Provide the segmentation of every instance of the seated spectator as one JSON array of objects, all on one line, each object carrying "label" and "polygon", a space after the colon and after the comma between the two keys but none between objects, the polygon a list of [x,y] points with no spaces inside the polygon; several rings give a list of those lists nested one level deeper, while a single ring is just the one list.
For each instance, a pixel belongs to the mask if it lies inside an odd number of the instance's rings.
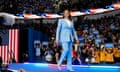
[{"label": "seated spectator", "polygon": [[81,49],[81,58],[82,64],[86,64],[85,60],[87,57],[87,49],[85,49],[85,45],[84,45],[80,47]]},{"label": "seated spectator", "polygon": [[106,58],[105,49],[104,46],[100,51],[100,61],[101,63],[105,63],[106,59],[105,61]]},{"label": "seated spectator", "polygon": [[110,48],[106,49],[106,53],[105,51],[106,57],[106,63],[113,63],[114,61],[114,53],[112,48],[108,49]]},{"label": "seated spectator", "polygon": [[87,56],[85,60],[88,64],[91,63],[92,63],[93,55],[92,54],[93,50],[87,47],[86,48],[86,52]]},{"label": "seated spectator", "polygon": [[93,59],[92,63],[98,63],[96,64],[100,63],[100,51],[96,48],[94,48],[94,51],[93,49],[92,54],[93,58],[91,59]]},{"label": "seated spectator", "polygon": [[59,45],[59,49],[57,48],[55,48],[55,58],[57,64],[59,59],[59,58],[61,54],[61,49]]},{"label": "seated spectator", "polygon": [[46,61],[50,62],[54,59],[53,58],[54,53],[52,49],[51,49],[47,46],[46,50],[44,56],[45,54]]},{"label": "seated spectator", "polygon": [[72,54],[72,63],[75,64],[77,63],[75,61],[79,62],[76,64],[81,64],[80,55],[76,53],[78,52],[75,51],[75,47],[73,47]]}]

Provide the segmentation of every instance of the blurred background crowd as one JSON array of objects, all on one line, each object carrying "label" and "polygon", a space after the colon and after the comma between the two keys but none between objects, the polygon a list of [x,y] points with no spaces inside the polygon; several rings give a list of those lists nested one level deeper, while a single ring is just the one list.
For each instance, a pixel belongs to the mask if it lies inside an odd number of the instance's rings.
[{"label": "blurred background crowd", "polygon": [[105,5],[110,5],[119,1],[120,0],[1,0],[0,3],[0,11],[14,14],[21,13],[29,13],[36,14],[45,13],[43,12],[48,13],[46,12],[53,13],[58,13],[62,11],[66,8],[70,8],[72,10],[78,10],[76,11],[81,10],[93,8],[104,8],[107,6]]}]

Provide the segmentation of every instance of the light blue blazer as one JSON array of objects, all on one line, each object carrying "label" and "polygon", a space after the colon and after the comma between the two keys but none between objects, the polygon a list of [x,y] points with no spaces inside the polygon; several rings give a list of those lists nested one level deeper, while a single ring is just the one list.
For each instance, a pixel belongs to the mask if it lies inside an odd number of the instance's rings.
[{"label": "light blue blazer", "polygon": [[74,40],[74,37],[77,41],[78,39],[76,32],[74,28],[73,21],[72,22],[71,26],[68,25],[65,19],[60,19],[59,18],[58,23],[56,34],[56,40],[58,40],[60,42],[69,42]]}]

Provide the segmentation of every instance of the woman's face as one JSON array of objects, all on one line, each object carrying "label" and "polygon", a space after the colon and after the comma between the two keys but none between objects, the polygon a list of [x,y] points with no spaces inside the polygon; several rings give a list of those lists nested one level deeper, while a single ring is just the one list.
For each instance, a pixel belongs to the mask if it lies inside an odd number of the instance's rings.
[{"label": "woman's face", "polygon": [[64,17],[67,18],[70,16],[70,12],[67,10],[65,10],[64,13]]}]

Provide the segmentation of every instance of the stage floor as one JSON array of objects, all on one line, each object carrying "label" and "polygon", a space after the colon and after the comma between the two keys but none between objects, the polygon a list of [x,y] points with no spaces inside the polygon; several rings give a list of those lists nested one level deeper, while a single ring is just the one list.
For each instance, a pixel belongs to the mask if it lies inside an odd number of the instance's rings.
[{"label": "stage floor", "polygon": [[[14,72],[18,72],[18,70],[23,69],[27,72],[68,72],[70,72],[66,70],[65,65],[62,66],[62,70],[60,71],[57,69],[57,65],[55,64],[49,64],[35,63],[25,63],[21,64],[19,63],[17,64],[10,64],[8,67],[8,69]],[[120,65],[115,65],[111,64],[105,65],[106,64],[102,65],[73,65],[73,69],[76,70],[73,72],[120,72]]]}]

